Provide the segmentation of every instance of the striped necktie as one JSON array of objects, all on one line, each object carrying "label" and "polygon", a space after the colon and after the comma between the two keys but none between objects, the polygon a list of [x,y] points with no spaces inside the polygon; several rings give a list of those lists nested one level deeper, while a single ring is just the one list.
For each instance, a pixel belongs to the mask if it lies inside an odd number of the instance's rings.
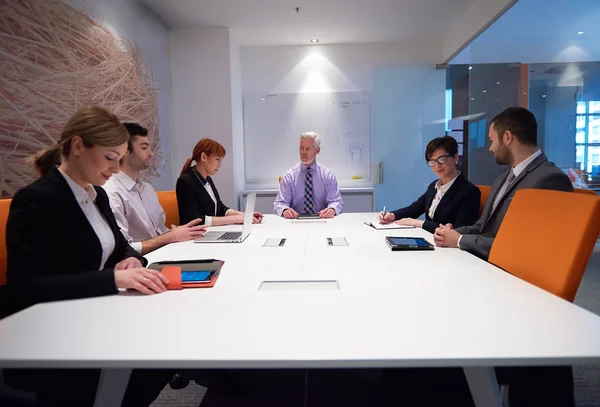
[{"label": "striped necktie", "polygon": [[310,167],[308,167],[307,170],[305,183],[304,206],[304,212],[310,214],[314,213],[313,191],[312,176]]}]

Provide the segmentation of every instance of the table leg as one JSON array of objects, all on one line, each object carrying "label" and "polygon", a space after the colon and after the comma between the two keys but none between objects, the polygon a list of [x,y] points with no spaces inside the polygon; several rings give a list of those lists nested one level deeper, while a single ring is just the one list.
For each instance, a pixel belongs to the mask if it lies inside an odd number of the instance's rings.
[{"label": "table leg", "polygon": [[94,407],[110,407],[121,406],[132,370],[133,369],[102,369],[95,400]]},{"label": "table leg", "polygon": [[495,371],[493,367],[463,367],[464,372],[476,407],[501,407],[503,405],[498,383],[496,379]]}]

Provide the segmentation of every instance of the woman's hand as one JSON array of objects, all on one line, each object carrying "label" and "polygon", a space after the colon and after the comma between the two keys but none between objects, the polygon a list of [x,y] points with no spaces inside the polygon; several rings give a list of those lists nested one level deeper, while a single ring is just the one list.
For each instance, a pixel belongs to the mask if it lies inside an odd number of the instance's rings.
[{"label": "woman's hand", "polygon": [[142,293],[150,295],[157,293],[161,293],[167,290],[168,279],[158,271],[140,267],[135,268],[123,269],[119,270],[115,269],[115,281],[117,288],[130,289],[134,289]]},{"label": "woman's hand", "polygon": [[412,226],[414,227],[421,228],[424,222],[424,221],[412,218],[403,218],[394,222],[397,223],[395,224],[406,226]]},{"label": "woman's hand", "polygon": [[259,212],[254,212],[253,215],[253,223],[261,223],[264,217],[264,215]]},{"label": "woman's hand", "polygon": [[395,216],[393,213],[389,212],[386,212],[384,215],[384,212],[380,212],[377,217],[377,218],[381,224],[387,224],[392,222],[395,220]]}]

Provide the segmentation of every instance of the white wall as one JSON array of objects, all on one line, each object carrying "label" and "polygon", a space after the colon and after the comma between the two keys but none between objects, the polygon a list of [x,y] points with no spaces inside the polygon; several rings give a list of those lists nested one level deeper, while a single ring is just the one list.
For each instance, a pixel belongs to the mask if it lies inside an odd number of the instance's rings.
[{"label": "white wall", "polygon": [[432,64],[438,63],[442,44],[436,41],[413,41],[395,44],[318,45],[296,46],[242,47],[242,94],[255,93],[291,93],[316,92],[372,91],[373,66]]},{"label": "white wall", "polygon": [[180,29],[170,31],[171,78],[172,112],[172,137],[173,181],[175,182],[186,159],[191,157],[194,145],[202,138],[211,138],[222,144],[228,153],[221,168],[214,178],[221,198],[226,205],[234,206],[237,201],[234,197],[234,165],[235,157],[232,134],[233,128],[231,59],[229,30],[225,28],[203,28],[201,29]]},{"label": "white wall", "polygon": [[159,130],[161,138],[161,149],[163,160],[159,165],[159,177],[152,180],[153,185],[159,190],[166,190],[173,189],[171,154],[170,85],[168,28],[160,21],[144,6],[138,0],[68,0],[67,2],[72,6],[85,9],[101,20],[116,36],[136,44],[140,47],[143,57],[148,61],[153,73],[157,94],[159,122]]}]

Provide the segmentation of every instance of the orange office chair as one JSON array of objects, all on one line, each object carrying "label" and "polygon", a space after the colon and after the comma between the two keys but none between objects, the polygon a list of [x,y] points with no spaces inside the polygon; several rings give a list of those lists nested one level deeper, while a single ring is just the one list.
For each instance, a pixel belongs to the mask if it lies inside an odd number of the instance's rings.
[{"label": "orange office chair", "polygon": [[597,192],[595,190],[582,188],[574,188],[574,192],[582,194],[586,194],[589,195],[598,196]]},{"label": "orange office chair", "polygon": [[477,186],[480,190],[481,193],[480,202],[479,217],[482,213],[485,205],[487,201],[491,188],[491,186],[483,185],[477,185]]},{"label": "orange office chair", "polygon": [[179,226],[179,216],[177,199],[175,190],[171,190],[169,191],[158,191],[157,193],[159,201],[166,215],[166,220],[165,224],[168,229],[173,225]]},{"label": "orange office chair", "polygon": [[8,218],[10,206],[12,199],[0,199],[0,285],[6,284],[7,280],[7,260],[6,237],[6,226]]},{"label": "orange office chair", "polygon": [[507,212],[492,246],[489,258],[489,262],[526,281],[569,301],[573,302],[590,257],[592,253],[600,232],[600,197],[583,194],[534,189],[527,189],[517,191]]}]

